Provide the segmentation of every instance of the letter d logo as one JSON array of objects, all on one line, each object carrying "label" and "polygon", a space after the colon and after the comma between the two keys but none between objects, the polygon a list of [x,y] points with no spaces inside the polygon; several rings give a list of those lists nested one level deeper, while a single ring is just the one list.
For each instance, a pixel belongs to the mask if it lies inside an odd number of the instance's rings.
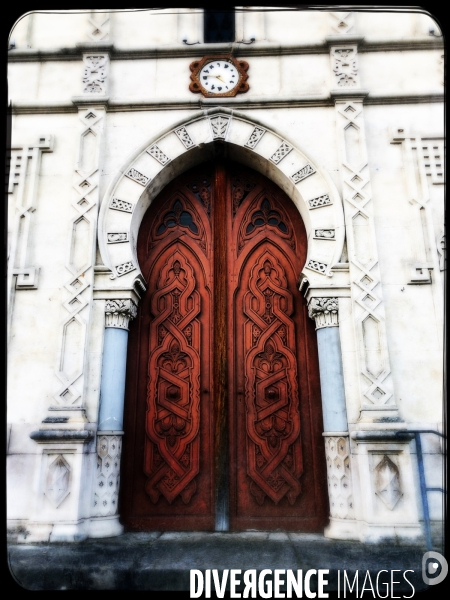
[{"label": "letter d logo", "polygon": [[444,580],[448,573],[448,564],[444,556],[437,552],[429,551],[423,555],[422,564],[422,578],[426,585],[436,585]]}]

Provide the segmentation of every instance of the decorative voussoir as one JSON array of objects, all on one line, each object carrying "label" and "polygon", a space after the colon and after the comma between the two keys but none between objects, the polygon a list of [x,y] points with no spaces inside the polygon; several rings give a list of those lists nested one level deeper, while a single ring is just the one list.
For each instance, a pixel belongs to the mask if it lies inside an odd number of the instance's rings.
[{"label": "decorative voussoir", "polygon": [[333,297],[329,298],[316,298],[312,297],[308,305],[308,313],[310,318],[315,320],[316,326],[316,330],[320,328],[326,327],[339,326],[338,312],[339,310],[338,302],[338,298]]},{"label": "decorative voussoir", "polygon": [[129,320],[135,318],[137,313],[137,308],[133,301],[129,299],[116,299],[112,300],[107,300],[105,306],[105,327],[118,328],[128,330]]}]

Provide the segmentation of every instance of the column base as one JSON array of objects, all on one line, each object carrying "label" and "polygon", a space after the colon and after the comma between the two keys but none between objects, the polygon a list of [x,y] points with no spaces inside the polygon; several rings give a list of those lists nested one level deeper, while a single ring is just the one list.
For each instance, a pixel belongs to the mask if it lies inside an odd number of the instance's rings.
[{"label": "column base", "polygon": [[83,521],[79,522],[61,522],[57,523],[41,522],[29,522],[21,528],[24,531],[20,531],[17,537],[17,543],[24,543],[59,542],[79,542],[88,538],[88,521]]},{"label": "column base", "polygon": [[348,540],[360,540],[359,530],[357,521],[350,519],[342,519],[330,517],[330,521],[324,531],[324,536],[331,539]]},{"label": "column base", "polygon": [[113,516],[105,517],[99,517],[91,518],[90,522],[89,535],[90,538],[98,538],[113,537],[121,535],[123,533],[124,529],[123,525],[120,524],[118,514]]},{"label": "column base", "polygon": [[417,544],[419,545],[424,543],[424,536],[423,531],[420,525],[412,524],[372,524],[365,522],[359,522],[360,541],[367,544],[375,544],[385,542],[390,542],[395,541],[396,544],[402,543],[409,544]]}]

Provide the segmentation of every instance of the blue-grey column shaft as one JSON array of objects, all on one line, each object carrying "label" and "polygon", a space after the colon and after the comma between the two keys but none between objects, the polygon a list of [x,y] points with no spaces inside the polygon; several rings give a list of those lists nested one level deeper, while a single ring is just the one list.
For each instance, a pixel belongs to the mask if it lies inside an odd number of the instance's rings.
[{"label": "blue-grey column shaft", "polygon": [[346,410],[342,360],[338,321],[338,298],[312,298],[309,305],[309,315],[316,320],[321,390],[324,427],[324,432],[348,432],[348,424]]},{"label": "blue-grey column shaft", "polygon": [[100,403],[98,425],[98,431],[122,431],[124,406],[128,334],[128,325],[130,318],[134,318],[136,311],[136,305],[130,300],[108,300],[106,304],[106,324],[103,353],[100,395]]}]

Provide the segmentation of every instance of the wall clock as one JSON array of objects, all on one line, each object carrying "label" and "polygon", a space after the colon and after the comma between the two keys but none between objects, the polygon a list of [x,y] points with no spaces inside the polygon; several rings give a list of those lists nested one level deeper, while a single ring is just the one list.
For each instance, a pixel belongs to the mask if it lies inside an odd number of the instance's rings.
[{"label": "wall clock", "polygon": [[201,93],[206,97],[233,97],[238,93],[248,92],[249,86],[247,82],[248,76],[247,71],[249,67],[248,63],[228,56],[208,56],[199,60],[192,62],[190,66],[191,74],[191,82],[189,88],[192,92]]}]

